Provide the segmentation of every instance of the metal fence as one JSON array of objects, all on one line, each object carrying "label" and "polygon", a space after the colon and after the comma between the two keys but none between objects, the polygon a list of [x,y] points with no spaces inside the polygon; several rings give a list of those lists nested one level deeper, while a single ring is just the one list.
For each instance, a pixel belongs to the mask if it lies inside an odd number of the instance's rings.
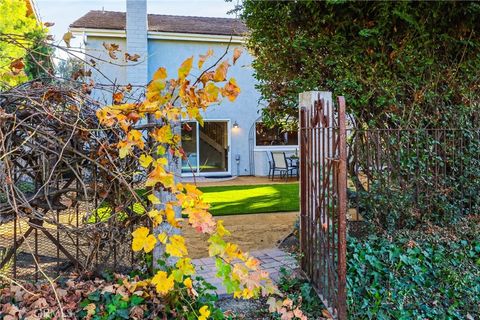
[{"label": "metal fence", "polygon": [[346,139],[345,105],[343,97],[338,97],[338,104],[333,105],[329,99],[320,98],[300,110],[300,141],[301,203],[300,242],[302,254],[301,266],[326,306],[332,314],[340,319],[346,319],[346,227],[347,193],[346,162],[347,156]]},{"label": "metal fence", "polygon": [[348,122],[343,98],[339,97],[337,103],[333,105],[330,93],[309,93],[301,96],[300,125],[301,218],[300,226],[301,266],[327,307],[337,319],[347,319],[346,286],[346,234],[362,237],[372,232],[386,234],[407,229],[416,229],[432,225],[446,225],[468,215],[478,215],[480,211],[480,130],[473,126],[469,128],[365,129],[353,127],[353,121]]},{"label": "metal fence", "polygon": [[436,224],[449,223],[463,216],[480,213],[480,129],[452,129],[443,128],[439,129],[347,129],[348,155],[348,190],[350,221],[367,221],[387,231],[391,231],[407,228],[413,228],[421,224],[428,223]]}]

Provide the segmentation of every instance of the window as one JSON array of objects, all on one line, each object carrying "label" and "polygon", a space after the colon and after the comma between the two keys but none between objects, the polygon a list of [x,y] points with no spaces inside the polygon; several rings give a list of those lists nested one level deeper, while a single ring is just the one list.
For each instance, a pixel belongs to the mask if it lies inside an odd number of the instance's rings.
[{"label": "window", "polygon": [[298,131],[284,131],[284,129],[279,127],[268,128],[262,122],[256,122],[256,146],[270,146],[293,145],[298,145]]}]

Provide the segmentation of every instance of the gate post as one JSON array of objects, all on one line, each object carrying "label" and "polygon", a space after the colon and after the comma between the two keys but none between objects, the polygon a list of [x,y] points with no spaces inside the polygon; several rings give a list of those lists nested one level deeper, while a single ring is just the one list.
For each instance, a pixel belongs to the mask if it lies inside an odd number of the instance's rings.
[{"label": "gate post", "polygon": [[347,320],[346,289],[346,231],[347,195],[347,169],[346,120],[345,101],[343,97],[338,97],[338,103],[334,105],[331,92],[310,91],[299,94],[299,101],[300,182],[300,246],[302,253],[301,267],[330,313],[338,320]]},{"label": "gate post", "polygon": [[339,147],[338,156],[339,160],[338,183],[338,195],[339,207],[338,218],[339,222],[338,229],[338,319],[347,319],[346,292],[346,231],[347,197],[347,157],[346,134],[346,119],[345,100],[343,96],[337,97],[338,105]]}]

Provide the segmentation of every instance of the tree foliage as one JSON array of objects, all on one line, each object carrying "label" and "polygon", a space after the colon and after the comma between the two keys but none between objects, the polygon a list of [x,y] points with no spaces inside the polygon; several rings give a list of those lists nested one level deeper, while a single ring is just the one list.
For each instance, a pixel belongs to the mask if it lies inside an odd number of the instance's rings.
[{"label": "tree foliage", "polygon": [[327,90],[346,97],[350,113],[354,113],[359,124],[379,127],[452,126],[471,121],[472,114],[479,105],[480,89],[479,73],[480,59],[480,4],[473,2],[417,2],[393,1],[371,2],[329,1],[263,1],[245,0],[241,9],[241,15],[251,32],[247,44],[256,59],[253,64],[261,96],[270,103],[264,114],[266,121],[282,122],[286,116],[296,117],[298,94],[303,91],[314,90]]},{"label": "tree foliage", "polygon": [[0,0],[0,11],[2,15],[0,22],[0,89],[16,85],[25,81],[29,78],[35,78],[49,68],[49,51],[47,47],[42,45],[46,30],[43,26],[39,24],[35,17],[27,8],[26,1],[20,0]]}]

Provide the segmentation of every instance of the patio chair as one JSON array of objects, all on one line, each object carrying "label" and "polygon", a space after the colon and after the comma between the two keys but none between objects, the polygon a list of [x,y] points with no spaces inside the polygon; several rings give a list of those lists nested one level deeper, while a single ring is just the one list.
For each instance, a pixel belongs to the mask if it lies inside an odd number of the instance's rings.
[{"label": "patio chair", "polygon": [[292,157],[287,157],[287,160],[289,165],[292,169],[292,174],[293,176],[293,171],[295,171],[296,177],[298,181],[299,177],[299,159],[298,157],[294,157],[290,156]]},{"label": "patio chair", "polygon": [[272,162],[273,167],[271,171],[272,173],[272,180],[274,180],[275,174],[275,172],[279,172],[281,178],[285,178],[285,180],[287,180],[296,168],[290,165],[288,161],[284,152],[271,152]]},{"label": "patio chair", "polygon": [[270,179],[273,174],[274,165],[273,164],[273,160],[270,159],[267,151],[267,156],[269,168],[268,175],[268,179]]}]

